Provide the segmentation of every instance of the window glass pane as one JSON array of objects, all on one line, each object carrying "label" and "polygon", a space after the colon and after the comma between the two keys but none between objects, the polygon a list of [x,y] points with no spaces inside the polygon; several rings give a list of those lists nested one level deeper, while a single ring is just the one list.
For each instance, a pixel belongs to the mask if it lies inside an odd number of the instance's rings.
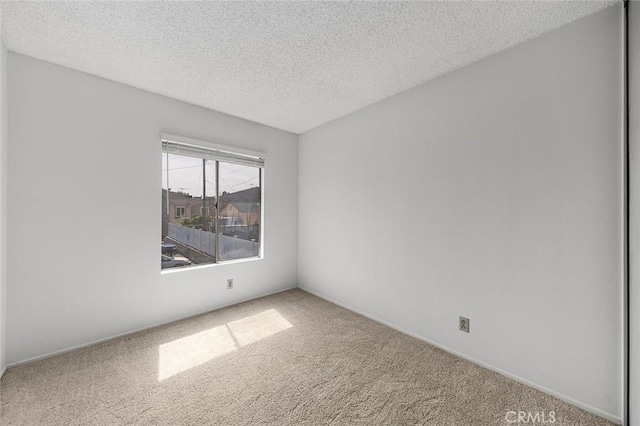
[{"label": "window glass pane", "polygon": [[219,242],[219,253],[221,261],[259,256],[260,252],[261,220],[261,169],[255,167],[219,162],[219,181],[220,189],[219,222],[220,229]]},{"label": "window glass pane", "polygon": [[210,213],[214,211],[216,190],[215,189],[215,162],[192,157],[163,153],[162,162],[162,258],[161,266],[162,269],[200,264],[215,263],[215,219]]}]

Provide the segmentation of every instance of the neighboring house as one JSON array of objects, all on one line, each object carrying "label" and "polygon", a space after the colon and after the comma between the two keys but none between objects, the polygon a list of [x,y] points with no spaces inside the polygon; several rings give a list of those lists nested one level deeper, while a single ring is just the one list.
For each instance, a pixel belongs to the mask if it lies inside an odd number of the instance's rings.
[{"label": "neighboring house", "polygon": [[261,217],[261,195],[260,188],[256,187],[232,193],[223,192],[220,198],[220,219],[221,232],[226,235],[229,235],[248,240],[259,241]]},{"label": "neighboring house", "polygon": [[215,213],[215,197],[207,197],[203,207],[203,201],[201,197],[195,197],[183,192],[179,192],[169,191],[169,204],[167,213],[167,191],[162,189],[162,231],[163,239],[168,233],[168,223],[176,224],[180,225],[184,219],[205,215],[210,216]]},{"label": "neighboring house", "polygon": [[254,226],[260,224],[260,203],[258,202],[251,203],[247,202],[235,202],[224,205],[220,211],[220,216],[223,218],[235,218],[229,221],[230,222],[238,224]]},{"label": "neighboring house", "polygon": [[[259,188],[252,188],[232,193],[224,192],[220,198],[221,233],[244,239],[258,241],[260,232],[261,193]],[[204,215],[208,217],[215,215],[215,197],[207,197],[204,207],[202,197],[195,197],[183,192],[169,191],[169,201],[167,214],[167,191],[163,189],[162,196],[162,231],[163,239],[168,233],[168,223],[180,225],[186,219]]]}]

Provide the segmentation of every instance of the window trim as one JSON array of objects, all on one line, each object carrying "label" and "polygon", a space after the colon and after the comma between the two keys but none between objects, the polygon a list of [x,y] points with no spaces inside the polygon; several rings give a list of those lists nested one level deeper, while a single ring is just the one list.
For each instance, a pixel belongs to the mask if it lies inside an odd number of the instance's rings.
[{"label": "window trim", "polygon": [[[176,219],[181,219],[186,217],[186,208],[187,207],[183,206],[176,205],[175,208],[175,215],[174,215]],[[179,208],[180,209],[182,209],[182,215],[178,215]]]}]

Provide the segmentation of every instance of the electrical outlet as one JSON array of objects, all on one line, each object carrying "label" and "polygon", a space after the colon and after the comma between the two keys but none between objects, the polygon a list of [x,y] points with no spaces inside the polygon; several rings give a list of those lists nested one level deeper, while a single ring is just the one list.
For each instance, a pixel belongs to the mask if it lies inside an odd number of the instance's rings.
[{"label": "electrical outlet", "polygon": [[470,329],[470,320],[467,318],[460,316],[459,319],[459,330],[469,333]]},{"label": "electrical outlet", "polygon": [[233,279],[228,279],[227,282],[227,289],[232,289],[233,287]]}]

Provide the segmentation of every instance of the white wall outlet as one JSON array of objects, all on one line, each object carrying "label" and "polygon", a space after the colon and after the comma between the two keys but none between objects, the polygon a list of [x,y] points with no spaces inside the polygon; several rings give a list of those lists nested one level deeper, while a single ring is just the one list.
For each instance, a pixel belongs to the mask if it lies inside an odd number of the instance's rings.
[{"label": "white wall outlet", "polygon": [[227,282],[227,289],[232,289],[233,287],[233,279],[228,279]]},{"label": "white wall outlet", "polygon": [[459,330],[469,333],[470,329],[470,320],[467,318],[460,316],[459,319]]}]

